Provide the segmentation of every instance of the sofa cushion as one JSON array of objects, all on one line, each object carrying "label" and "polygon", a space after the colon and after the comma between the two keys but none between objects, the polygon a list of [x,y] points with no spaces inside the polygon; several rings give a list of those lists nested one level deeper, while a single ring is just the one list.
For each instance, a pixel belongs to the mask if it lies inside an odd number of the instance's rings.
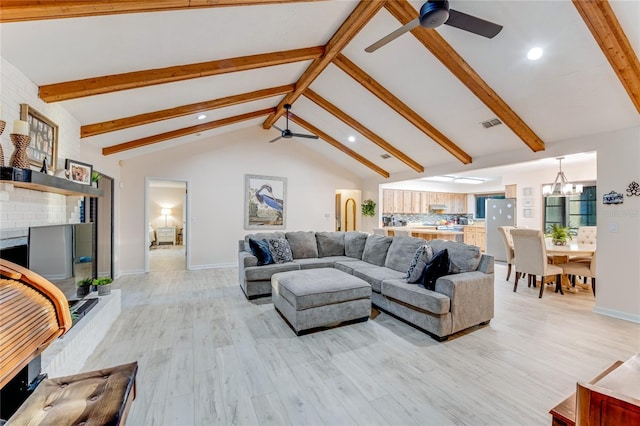
[{"label": "sofa cushion", "polygon": [[425,267],[423,276],[422,285],[428,290],[435,290],[435,284],[437,279],[448,274],[449,272],[449,261],[447,248],[435,253],[431,260]]},{"label": "sofa cushion", "polygon": [[334,267],[339,270],[346,273],[353,275],[354,271],[357,270],[367,269],[376,266],[371,264],[364,261],[351,258],[347,258],[351,260],[341,260],[335,261]]},{"label": "sofa cushion", "polygon": [[479,247],[453,241],[437,240],[430,240],[427,244],[431,245],[436,253],[446,248],[448,252],[449,260],[449,273],[458,273],[474,271],[478,269],[482,255]]},{"label": "sofa cushion", "polygon": [[350,231],[345,233],[345,255],[351,257],[351,258],[362,259],[362,256],[368,235],[368,234],[362,232],[356,231]]},{"label": "sofa cushion", "polygon": [[299,264],[301,269],[326,268],[334,268],[335,261],[354,261],[350,258],[345,256],[328,256],[330,257],[317,258],[295,259],[293,263]]},{"label": "sofa cushion", "polygon": [[272,275],[279,272],[283,272],[295,270],[299,270],[301,266],[292,262],[280,264],[271,264],[262,266],[250,267],[245,268],[245,276],[247,281],[261,281],[270,280]]},{"label": "sofa cushion", "polygon": [[294,259],[311,258],[318,258],[318,250],[314,231],[295,231],[295,232],[286,232],[286,238],[289,242]]},{"label": "sofa cushion", "polygon": [[265,239],[257,240],[252,238],[249,240],[251,252],[258,260],[257,265],[259,266],[266,265],[274,263],[274,260],[271,254],[269,244]]},{"label": "sofa cushion", "polygon": [[446,314],[450,309],[450,297],[424,288],[423,284],[410,284],[401,279],[394,279],[392,280],[386,280],[382,282],[382,294],[388,298],[397,300],[406,304],[434,314]]},{"label": "sofa cushion", "polygon": [[412,260],[405,276],[406,282],[412,284],[421,283],[424,270],[426,266],[431,260],[434,254],[432,246],[424,245],[419,247],[414,256]]},{"label": "sofa cushion", "polygon": [[270,251],[272,256],[275,263],[279,264],[293,261],[293,257],[288,241],[284,238],[278,238],[276,239],[269,239],[268,242]]},{"label": "sofa cushion", "polygon": [[267,240],[273,238],[284,238],[285,236],[284,232],[278,231],[269,232],[250,234],[245,235],[244,239],[245,243],[245,251],[252,253],[249,242],[249,239],[254,238],[252,239],[259,240],[263,239]]},{"label": "sofa cushion", "polygon": [[397,236],[392,239],[391,245],[389,247],[385,261],[384,266],[401,272],[406,272],[416,251],[425,244],[425,240],[420,238],[416,238],[408,236]]},{"label": "sofa cushion", "polygon": [[318,257],[339,256],[343,256],[345,253],[345,232],[316,232],[315,236],[316,236],[318,252]]},{"label": "sofa cushion", "polygon": [[365,281],[370,284],[373,290],[379,293],[381,292],[381,285],[384,280],[391,279],[403,279],[405,273],[389,269],[391,268],[370,266],[369,268],[363,268],[358,270],[354,270],[353,275],[364,280]]},{"label": "sofa cushion", "polygon": [[368,236],[366,242],[362,256],[362,260],[377,266],[384,266],[388,250],[392,242],[393,238],[374,234]]}]

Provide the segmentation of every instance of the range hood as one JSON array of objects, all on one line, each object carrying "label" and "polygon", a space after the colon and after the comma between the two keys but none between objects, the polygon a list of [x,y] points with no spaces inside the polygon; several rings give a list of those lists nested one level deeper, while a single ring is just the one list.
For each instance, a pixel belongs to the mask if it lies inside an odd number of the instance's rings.
[{"label": "range hood", "polygon": [[435,211],[444,211],[448,210],[448,207],[446,205],[440,204],[431,204],[430,206],[430,210]]}]

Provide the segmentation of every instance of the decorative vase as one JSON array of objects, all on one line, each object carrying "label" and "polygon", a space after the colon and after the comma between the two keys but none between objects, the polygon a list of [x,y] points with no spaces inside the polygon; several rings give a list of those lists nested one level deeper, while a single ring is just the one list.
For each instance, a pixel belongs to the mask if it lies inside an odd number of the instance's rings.
[{"label": "decorative vase", "polygon": [[90,292],[90,286],[78,286],[77,289],[76,293],[77,297],[83,297],[89,294]]},{"label": "decorative vase", "polygon": [[567,244],[566,240],[553,240],[553,244],[559,246],[565,246]]},{"label": "decorative vase", "polygon": [[31,138],[30,136],[11,133],[10,137],[15,147],[15,149],[11,156],[9,164],[12,167],[20,168],[25,169],[29,169],[29,161],[26,150],[30,142]]},{"label": "decorative vase", "polygon": [[104,285],[99,285],[97,286],[98,290],[98,294],[99,296],[103,296],[111,294],[111,284],[102,284]]},{"label": "decorative vase", "polygon": [[[0,166],[4,166],[4,156],[3,149],[1,143],[0,144]],[[6,124],[6,122],[2,120],[0,120],[0,135],[2,134],[5,128]]]}]

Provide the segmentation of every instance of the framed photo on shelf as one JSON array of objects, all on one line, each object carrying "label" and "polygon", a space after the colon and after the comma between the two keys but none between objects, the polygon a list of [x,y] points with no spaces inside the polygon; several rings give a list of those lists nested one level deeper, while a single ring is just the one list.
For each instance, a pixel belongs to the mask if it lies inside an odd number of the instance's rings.
[{"label": "framed photo on shelf", "polygon": [[66,159],[65,163],[65,167],[69,174],[69,179],[74,182],[81,184],[87,185],[91,185],[92,165],[69,159]]},{"label": "framed photo on shelf", "polygon": [[36,166],[41,167],[45,158],[47,161],[47,168],[52,171],[56,170],[58,144],[58,126],[52,121],[31,107],[27,104],[20,104],[20,119],[29,123],[29,132],[31,139],[27,150],[27,154],[30,164]]},{"label": "framed photo on shelf", "polygon": [[286,199],[287,179],[284,177],[278,177],[254,175],[245,175],[245,229],[285,229],[286,219]]}]

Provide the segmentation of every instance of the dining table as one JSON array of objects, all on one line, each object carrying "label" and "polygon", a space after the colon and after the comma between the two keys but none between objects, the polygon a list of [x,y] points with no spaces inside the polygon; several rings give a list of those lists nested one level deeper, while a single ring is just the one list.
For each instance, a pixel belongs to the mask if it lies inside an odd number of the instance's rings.
[{"label": "dining table", "polygon": [[[590,244],[573,242],[569,241],[564,245],[556,245],[548,237],[545,241],[547,255],[552,256],[553,259],[552,263],[558,265],[569,262],[570,257],[580,256],[585,257],[592,257],[596,250],[596,244]],[[569,280],[568,275],[564,274],[562,276],[562,286],[567,288],[571,292],[575,292],[575,287],[573,287]]]}]

